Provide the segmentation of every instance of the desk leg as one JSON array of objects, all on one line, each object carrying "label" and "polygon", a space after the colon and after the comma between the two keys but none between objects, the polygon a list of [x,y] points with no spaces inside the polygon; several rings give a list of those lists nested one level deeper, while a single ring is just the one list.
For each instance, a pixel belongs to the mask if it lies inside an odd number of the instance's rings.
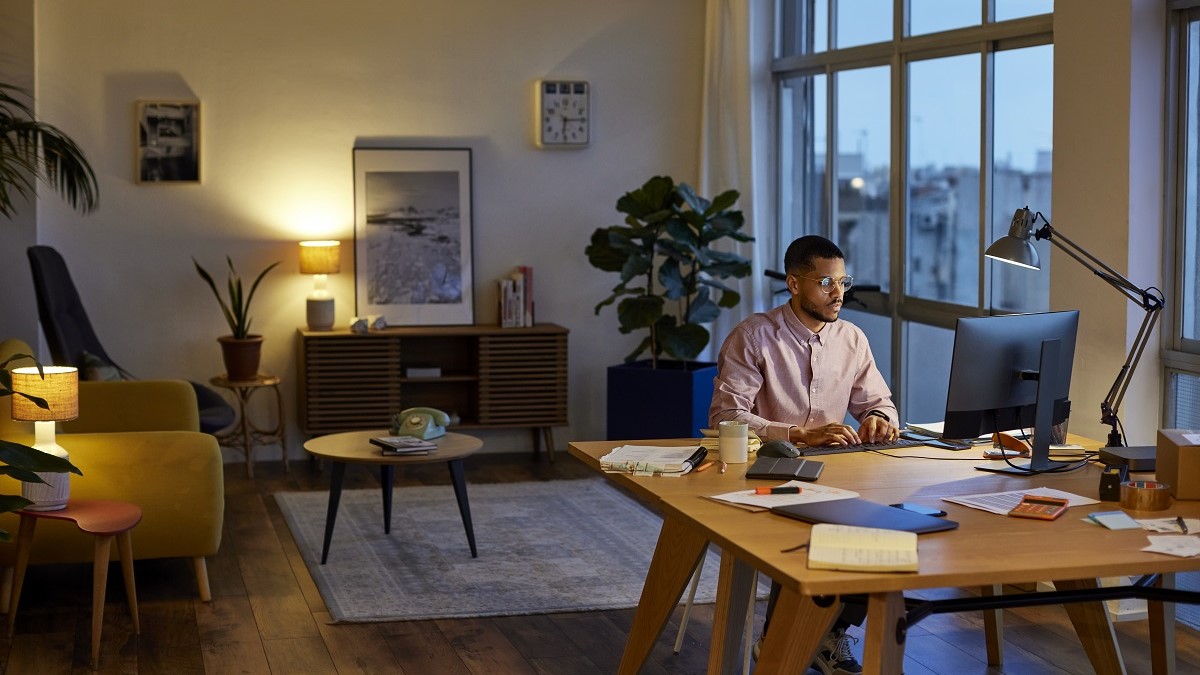
[{"label": "desk leg", "polygon": [[636,675],[656,643],[664,627],[682,595],[697,565],[707,549],[708,540],[674,519],[668,518],[664,520],[617,673],[621,675]]},{"label": "desk leg", "polygon": [[825,607],[819,606],[811,596],[801,596],[796,590],[783,586],[781,590],[770,621],[770,628],[764,637],[761,654],[756,667],[758,673],[805,673],[825,636],[832,627],[842,608],[841,603],[834,599]]},{"label": "desk leg", "polygon": [[390,534],[393,499],[395,467],[390,464],[380,465],[380,473],[382,500],[385,534]]},{"label": "desk leg", "polygon": [[[987,660],[989,666],[1000,667],[1003,663],[1003,610],[995,609],[993,610],[984,610],[983,614],[985,631]],[[985,585],[981,587],[981,596],[990,597],[1003,595],[1003,585]]]},{"label": "desk leg", "polygon": [[[1176,659],[1175,626],[1176,612],[1174,603],[1152,600],[1148,600],[1147,604],[1150,634],[1152,672],[1158,675],[1173,675],[1176,671]],[[1157,586],[1164,588],[1175,588],[1175,573],[1163,573]]]},{"label": "desk leg", "polygon": [[[738,672],[742,663],[740,647],[745,621],[752,596],[752,586],[757,578],[755,568],[739,560],[728,551],[722,550],[716,605],[713,622],[708,669],[709,674]],[[746,643],[745,648],[749,649],[751,645]]]},{"label": "desk leg", "polygon": [[[1065,608],[1094,669],[1098,675],[1120,674],[1124,675],[1126,671],[1111,621],[1104,603],[1097,601],[1068,603]],[[1099,588],[1097,579],[1083,579],[1085,580],[1054,581],[1055,588],[1059,590],[1073,590]]]},{"label": "desk leg", "polygon": [[466,533],[472,557],[477,559],[477,552],[468,499],[465,477],[465,472],[463,459],[449,461],[448,465],[456,497]]},{"label": "desk leg", "polygon": [[868,611],[866,623],[866,641],[864,649],[864,672],[873,675],[898,675],[902,672],[904,645],[898,640],[897,629],[905,614],[904,598],[901,592],[869,594],[868,598]]},{"label": "desk leg", "polygon": [[7,633],[10,638],[13,636],[16,614],[19,603],[24,578],[30,555],[32,542],[37,522],[36,518],[21,514],[20,519],[17,547],[15,573],[9,607]]},{"label": "desk leg", "polygon": [[321,561],[322,566],[326,563],[337,514],[346,466],[345,462],[331,461],[330,491]]}]

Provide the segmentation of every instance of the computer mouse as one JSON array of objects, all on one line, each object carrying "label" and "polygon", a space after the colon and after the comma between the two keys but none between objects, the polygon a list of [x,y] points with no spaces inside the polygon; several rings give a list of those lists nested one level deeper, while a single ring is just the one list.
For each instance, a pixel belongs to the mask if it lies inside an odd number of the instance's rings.
[{"label": "computer mouse", "polygon": [[757,453],[758,457],[770,457],[795,458],[800,456],[800,452],[794,445],[787,441],[783,440],[772,440],[762,444]]}]

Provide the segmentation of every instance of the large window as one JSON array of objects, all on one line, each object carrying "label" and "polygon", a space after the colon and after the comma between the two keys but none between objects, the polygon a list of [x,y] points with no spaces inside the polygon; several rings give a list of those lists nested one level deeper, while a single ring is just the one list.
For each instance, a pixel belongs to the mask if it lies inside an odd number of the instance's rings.
[{"label": "large window", "polygon": [[1175,16],[1178,79],[1174,88],[1179,113],[1175,136],[1178,144],[1174,154],[1175,198],[1173,237],[1175,256],[1174,288],[1169,294],[1172,300],[1172,328],[1163,359],[1166,364],[1164,422],[1167,427],[1200,428],[1200,311],[1198,307],[1200,295],[1200,8],[1179,11]]},{"label": "large window", "polygon": [[830,237],[846,252],[848,269],[859,287],[878,285],[878,291],[857,291],[858,304],[843,316],[863,328],[890,383],[904,419],[927,422],[942,417],[955,318],[1049,308],[1048,268],[1036,273],[983,261],[982,249],[1006,231],[1015,209],[1026,206],[1051,218],[1052,0],[778,0],[777,57],[772,67],[779,92],[779,138],[780,251],[796,237],[814,232]]}]

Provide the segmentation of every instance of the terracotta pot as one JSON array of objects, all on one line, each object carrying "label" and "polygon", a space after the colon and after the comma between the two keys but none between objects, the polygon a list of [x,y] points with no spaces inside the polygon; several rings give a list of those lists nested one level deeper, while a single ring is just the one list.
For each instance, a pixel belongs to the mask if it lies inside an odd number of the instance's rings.
[{"label": "terracotta pot", "polygon": [[234,381],[244,381],[253,380],[257,376],[260,362],[263,339],[262,335],[251,335],[244,339],[237,339],[228,334],[218,338],[222,351],[227,377]]}]

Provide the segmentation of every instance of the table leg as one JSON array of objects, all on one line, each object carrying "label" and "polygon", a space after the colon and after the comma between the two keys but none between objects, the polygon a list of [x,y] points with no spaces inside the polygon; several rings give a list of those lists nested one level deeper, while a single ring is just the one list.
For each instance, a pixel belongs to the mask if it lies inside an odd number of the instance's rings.
[{"label": "table leg", "polygon": [[[656,643],[668,619],[675,608],[697,565],[707,549],[708,539],[674,519],[668,518],[664,520],[618,670],[618,675],[636,675]],[[783,672],[765,670],[761,672]]]},{"label": "table leg", "polygon": [[331,461],[330,492],[326,521],[321,562],[322,566],[326,563],[340,499],[346,466],[345,462]]},{"label": "table leg", "polygon": [[[1069,603],[1064,606],[1096,673],[1100,675],[1118,674],[1124,675],[1126,671],[1111,621],[1104,603],[1098,601]],[[1095,579],[1054,581],[1055,588],[1059,590],[1073,590],[1099,588],[1099,582]]]},{"label": "table leg", "polygon": [[477,551],[470,512],[465,477],[465,472],[463,460],[449,460],[448,465],[458,505],[465,529],[472,557],[477,559]]},{"label": "table leg", "polygon": [[[811,596],[802,596],[794,589],[783,586],[770,621],[770,628],[764,638],[761,653],[756,668],[762,673],[805,673],[825,636],[841,611],[841,603],[834,597],[824,608]],[[710,674],[713,666],[710,660]]]},{"label": "table leg", "polygon": [[278,423],[276,436],[280,445],[283,465],[286,473],[290,473],[288,462],[288,448],[285,433],[286,426],[284,418],[282,396],[279,386],[276,384],[273,388],[275,393],[277,418]]},{"label": "table leg", "polygon": [[[1173,675],[1176,671],[1175,619],[1176,615],[1175,604],[1156,600],[1148,600],[1147,604],[1150,635],[1152,670],[1156,675]],[[1175,573],[1163,573],[1156,585],[1162,588],[1175,588]]]},{"label": "table leg", "polygon": [[92,628],[91,634],[92,640],[91,665],[94,670],[98,664],[101,632],[103,623],[105,592],[107,581],[107,576],[112,539],[111,535],[96,535],[95,546],[93,577]]},{"label": "table leg", "polygon": [[[1003,663],[1003,609],[983,610],[986,644],[987,662],[989,666],[1000,667]],[[987,597],[1003,595],[1003,585],[985,585],[981,587],[981,595]]]},{"label": "table leg", "polygon": [[390,534],[393,498],[395,469],[394,465],[388,464],[384,464],[380,466],[380,474],[384,523],[385,534]]},{"label": "table leg", "polygon": [[898,628],[905,615],[904,599],[901,592],[869,594],[868,599],[868,611],[866,623],[866,640],[864,648],[864,672],[874,675],[898,675],[902,674],[904,645],[898,634]]},{"label": "table leg", "polygon": [[36,518],[21,514],[20,520],[17,547],[15,572],[9,607],[7,631],[8,637],[12,637],[14,630],[15,618],[21,593],[22,586],[30,555],[32,541],[37,522]]},{"label": "table leg", "polygon": [[[713,621],[708,673],[736,673],[742,663],[740,657],[744,624],[752,597],[752,587],[757,577],[755,569],[726,550],[722,550],[716,605]],[[749,650],[749,643],[743,646]]]},{"label": "table leg", "polygon": [[140,635],[140,622],[137,601],[132,552],[131,534],[128,530],[117,535],[118,549],[126,592],[127,599],[130,609],[134,633]]},{"label": "table leg", "polygon": [[236,391],[239,402],[240,416],[240,424],[248,478],[254,478],[252,455],[253,443],[247,411],[247,406],[251,390],[244,390],[240,389]]}]

